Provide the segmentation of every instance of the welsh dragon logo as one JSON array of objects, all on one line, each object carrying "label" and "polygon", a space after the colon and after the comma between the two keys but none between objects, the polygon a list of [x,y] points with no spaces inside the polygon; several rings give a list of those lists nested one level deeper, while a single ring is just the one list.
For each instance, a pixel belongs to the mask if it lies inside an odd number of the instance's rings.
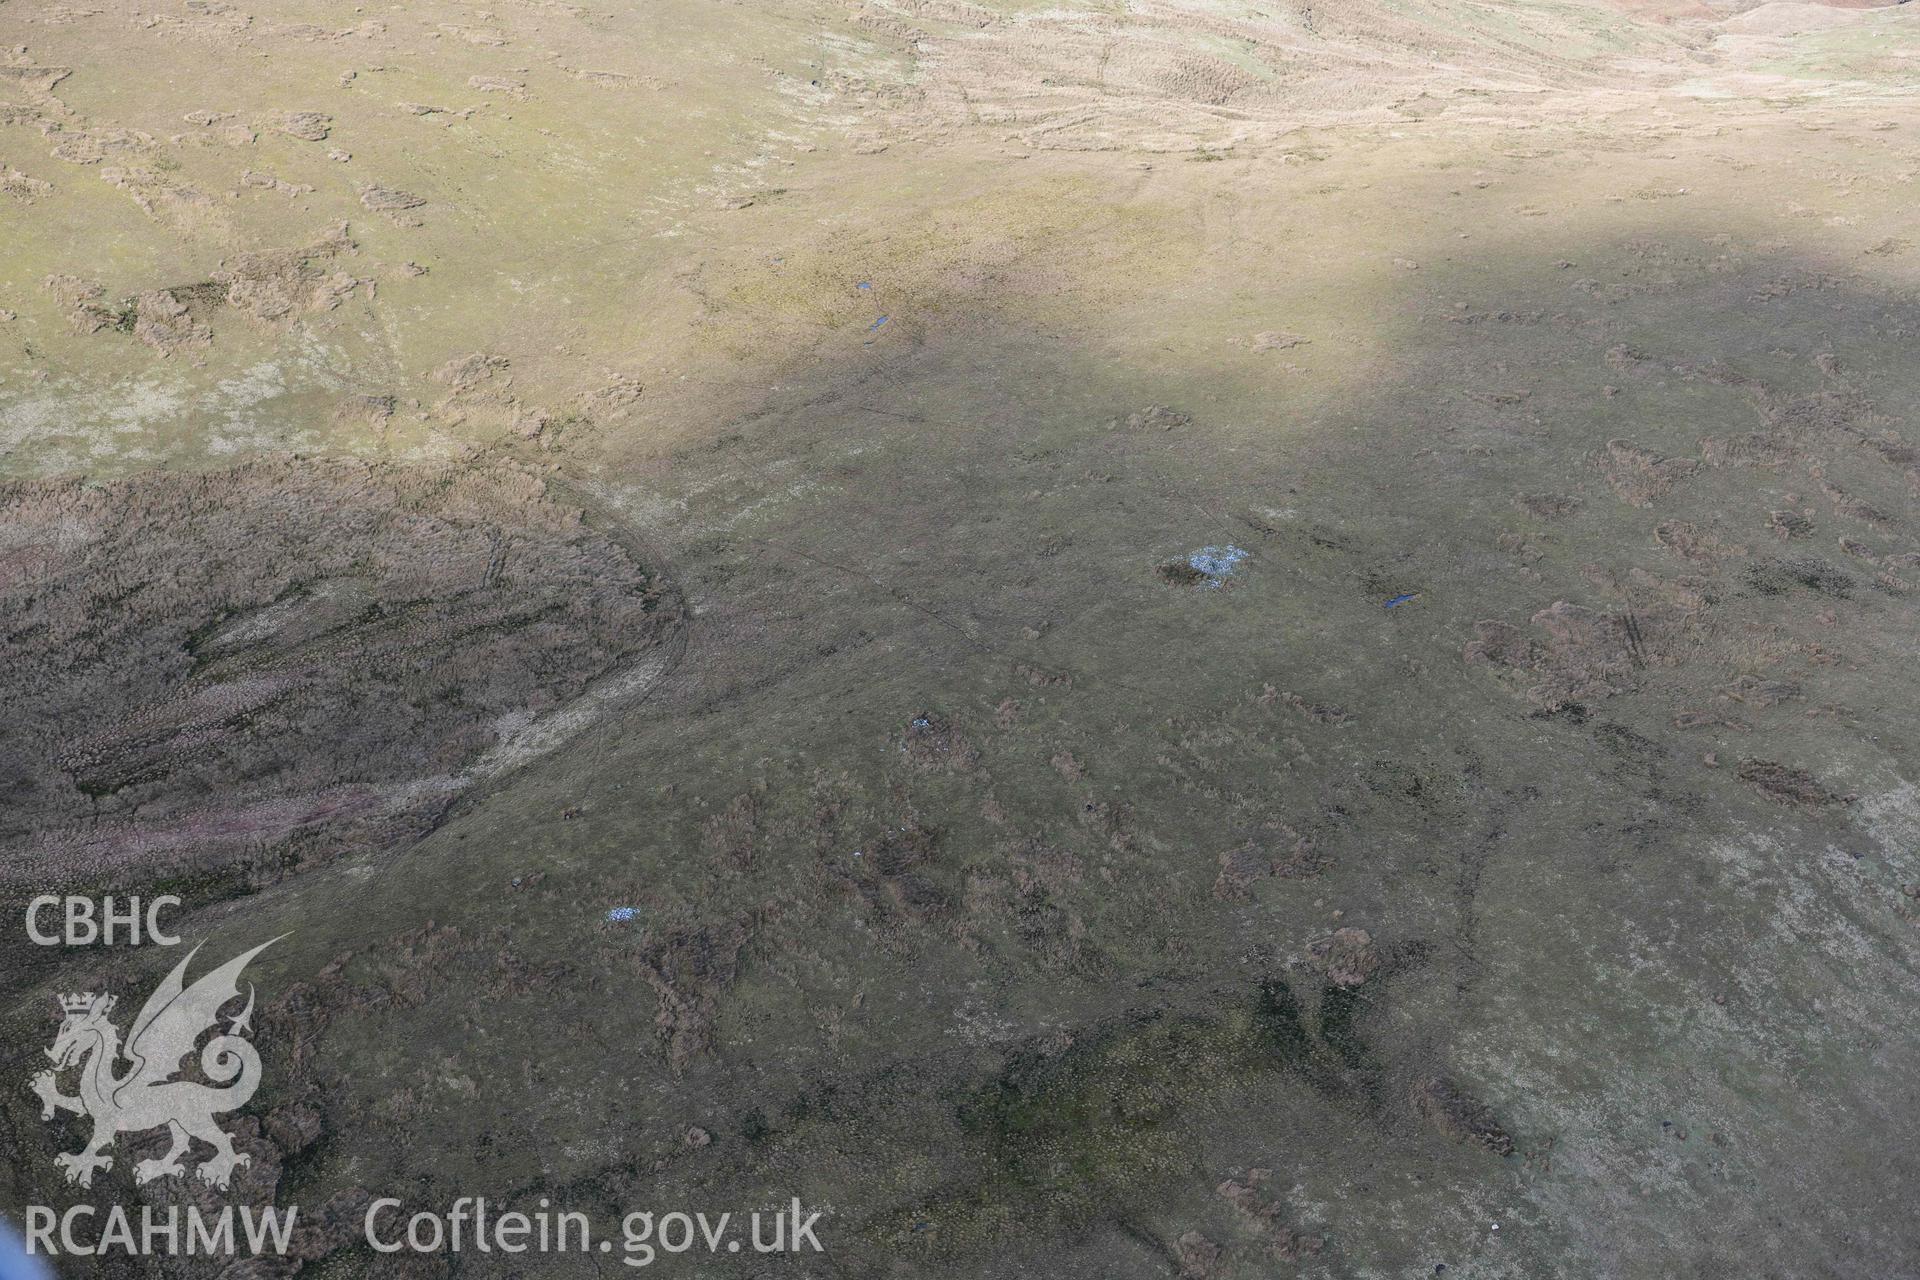
[{"label": "welsh dragon logo", "polygon": [[[106,1152],[120,1134],[167,1127],[172,1146],[161,1158],[138,1161],[134,1170],[136,1184],[185,1173],[181,1160],[195,1138],[215,1148],[195,1171],[201,1182],[225,1190],[236,1167],[249,1163],[214,1121],[214,1115],[234,1111],[249,1102],[261,1079],[261,1058],[245,1036],[250,1030],[255,997],[250,983],[245,1007],[200,1050],[200,1069],[213,1084],[175,1078],[205,1032],[218,1029],[221,1009],[239,997],[238,979],[245,966],[277,938],[242,954],[187,986],[184,976],[198,946],[155,988],[131,1026],[123,1049],[119,1030],[109,1018],[117,1001],[110,995],[89,993],[60,996],[64,1019],[48,1055],[55,1067],[37,1074],[31,1086],[43,1103],[42,1119],[51,1119],[63,1109],[92,1119],[94,1133],[82,1151],[55,1157],[69,1183],[88,1188],[96,1172],[112,1168],[112,1158]],[[59,1092],[59,1074],[79,1068],[78,1096]]]}]

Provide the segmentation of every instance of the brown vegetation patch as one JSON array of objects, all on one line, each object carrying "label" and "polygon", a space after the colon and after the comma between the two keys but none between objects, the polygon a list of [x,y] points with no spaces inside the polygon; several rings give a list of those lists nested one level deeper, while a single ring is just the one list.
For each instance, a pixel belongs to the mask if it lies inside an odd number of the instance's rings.
[{"label": "brown vegetation patch", "polygon": [[0,692],[0,769],[7,815],[0,883],[117,882],[172,871],[268,880],[351,847],[385,849],[428,828],[496,753],[516,757],[515,735],[660,643],[678,616],[658,580],[523,473],[312,462],[280,458],[204,475],[150,473],[103,485],[65,479],[0,487],[0,651],[11,674]]}]

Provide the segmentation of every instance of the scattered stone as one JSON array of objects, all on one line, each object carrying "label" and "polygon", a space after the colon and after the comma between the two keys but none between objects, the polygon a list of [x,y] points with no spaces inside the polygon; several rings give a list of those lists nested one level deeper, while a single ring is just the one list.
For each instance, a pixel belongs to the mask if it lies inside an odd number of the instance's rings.
[{"label": "scattered stone", "polygon": [[1272,859],[1251,842],[1219,855],[1220,870],[1213,885],[1214,896],[1224,901],[1242,901],[1252,899],[1251,886],[1257,881],[1273,875]]},{"label": "scattered stone", "polygon": [[500,30],[488,27],[471,27],[455,24],[443,23],[438,25],[441,31],[454,36],[470,44],[485,47],[502,47],[508,43],[508,37]]},{"label": "scattered stone", "polygon": [[1892,523],[1893,519],[1888,513],[1870,504],[1855,498],[1817,474],[1815,478],[1819,483],[1822,494],[1832,505],[1836,515],[1878,526]]},{"label": "scattered stone", "polygon": [[347,426],[359,426],[382,431],[389,423],[397,407],[396,398],[390,395],[354,394],[343,397],[334,410],[333,419],[336,424]]},{"label": "scattered stone", "polygon": [[1789,510],[1774,510],[1769,513],[1767,523],[1774,535],[1783,541],[1794,538],[1803,538],[1811,536],[1814,530],[1812,520],[1801,512]]},{"label": "scattered stone", "polygon": [[1680,663],[1693,644],[1693,611],[1680,603],[1607,613],[1561,601],[1532,616],[1531,623],[1545,632],[1545,643],[1535,641],[1516,625],[1492,619],[1475,624],[1476,638],[1465,646],[1463,659],[1538,677],[1527,694],[1550,709],[1618,693],[1632,686],[1639,668]]},{"label": "scattered stone", "polygon": [[1284,703],[1298,714],[1317,724],[1338,726],[1347,723],[1352,717],[1340,706],[1323,703],[1313,703],[1293,691],[1280,692],[1271,683],[1263,684],[1262,692],[1255,700],[1263,706],[1271,706],[1276,701]]},{"label": "scattered stone", "polygon": [[110,327],[131,327],[131,317],[105,304],[103,285],[73,275],[56,274],[45,278],[42,286],[65,310],[70,324],[79,332],[88,334]]},{"label": "scattered stone", "polygon": [[1222,1255],[1221,1247],[1196,1229],[1181,1234],[1176,1243],[1176,1250],[1180,1264],[1180,1280],[1207,1280],[1215,1274]]},{"label": "scattered stone", "polygon": [[225,287],[227,303],[261,321],[274,322],[303,313],[333,310],[362,283],[350,273],[326,270],[330,259],[355,249],[342,223],[321,240],[302,248],[237,253],[210,277],[214,283]]},{"label": "scattered stone", "polygon": [[1270,1176],[1270,1171],[1265,1169],[1249,1170],[1245,1181],[1229,1177],[1216,1186],[1216,1194],[1226,1200],[1242,1213],[1257,1220],[1270,1218],[1277,1215],[1283,1207],[1279,1201],[1263,1201],[1260,1191]]},{"label": "scattered stone", "polygon": [[325,114],[311,111],[299,111],[283,114],[273,127],[276,131],[299,140],[316,142],[325,140],[329,135],[333,118]]},{"label": "scattered stone", "polygon": [[1853,538],[1842,536],[1838,538],[1838,544],[1843,552],[1872,564],[1877,563],[1879,558],[1875,552],[1867,545]]},{"label": "scattered stone", "polygon": [[319,1108],[311,1102],[299,1102],[277,1109],[269,1114],[262,1126],[264,1133],[290,1154],[301,1152],[318,1140],[324,1132],[324,1120]]},{"label": "scattered stone", "polygon": [[1440,1133],[1457,1142],[1480,1147],[1498,1156],[1504,1157],[1513,1154],[1516,1145],[1489,1108],[1463,1091],[1457,1084],[1445,1077],[1431,1076],[1417,1082],[1413,1087],[1412,1100],[1419,1113]]},{"label": "scattered stone", "polygon": [[1744,554],[1744,548],[1726,546],[1709,534],[1703,534],[1693,523],[1677,520],[1667,520],[1654,529],[1654,539],[1659,545],[1688,561],[1698,564],[1708,564],[1724,556]]},{"label": "scattered stone", "polygon": [[1744,675],[1719,689],[1718,694],[1722,698],[1743,703],[1763,710],[1783,701],[1801,698],[1803,691],[1800,685],[1792,681],[1764,680],[1754,675]]},{"label": "scattered stone", "polygon": [[193,316],[191,308],[174,290],[152,290],[136,295],[133,332],[138,339],[164,356],[182,348],[210,345],[213,337],[211,329]]},{"label": "scattered stone", "polygon": [[[1241,563],[1248,558],[1249,552],[1235,545],[1229,544],[1222,546],[1208,546],[1189,553],[1185,560],[1186,568],[1199,576],[1186,580],[1210,588],[1219,588],[1234,575]],[[1168,566],[1162,566],[1162,577],[1172,581],[1177,579],[1168,576]]]},{"label": "scattered stone", "polygon": [[1685,711],[1673,717],[1670,723],[1675,730],[1688,731],[1704,729],[1724,729],[1736,732],[1749,732],[1751,728],[1750,724],[1734,719],[1725,719],[1705,711]]},{"label": "scattered stone", "polygon": [[28,203],[32,202],[35,197],[46,193],[52,189],[51,183],[31,176],[0,161],[0,194]]},{"label": "scattered stone", "polygon": [[1677,483],[1692,476],[1700,466],[1698,460],[1663,457],[1624,439],[1608,441],[1600,466],[1607,483],[1622,500],[1639,507],[1649,507]]},{"label": "scattered stone", "polygon": [[1368,930],[1345,926],[1311,947],[1311,953],[1323,961],[1327,980],[1338,988],[1352,989],[1365,983],[1379,967],[1381,959]]},{"label": "scattered stone", "polygon": [[242,172],[241,181],[243,186],[250,188],[272,190],[294,198],[312,193],[316,189],[310,185],[291,183],[252,169],[248,169]]},{"label": "scattered stone", "polygon": [[1703,458],[1709,465],[1717,467],[1777,467],[1793,461],[1800,451],[1788,440],[1776,435],[1751,433],[1736,436],[1703,438],[1699,443]]},{"label": "scattered stone", "polygon": [[1464,656],[1467,661],[1514,668],[1530,668],[1541,662],[1541,647],[1518,626],[1500,620],[1483,620],[1475,624],[1475,639],[1465,646]]},{"label": "scattered stone", "polygon": [[1291,1263],[1320,1254],[1324,1249],[1326,1241],[1324,1235],[1300,1233],[1288,1228],[1278,1228],[1268,1243],[1269,1253],[1277,1261]]},{"label": "scattered stone", "polygon": [[923,769],[943,769],[963,772],[972,769],[978,760],[978,753],[964,734],[942,717],[923,714],[913,717],[909,724],[901,745],[901,750],[913,764]]},{"label": "scattered stone", "polygon": [[1797,588],[1808,589],[1825,596],[1847,598],[1856,584],[1852,577],[1834,565],[1817,557],[1807,556],[1790,560],[1764,560],[1748,565],[1745,575],[1748,585],[1762,595],[1771,596],[1783,595]]},{"label": "scattered stone", "polygon": [[490,381],[510,368],[510,362],[504,357],[476,352],[453,358],[435,370],[431,376],[432,380],[446,386],[456,392],[472,389]]},{"label": "scattered stone", "polygon": [[1157,572],[1161,579],[1171,585],[1178,586],[1194,586],[1206,580],[1206,574],[1183,559],[1176,559],[1164,563],[1158,567]]},{"label": "scattered stone", "polygon": [[617,418],[641,399],[644,392],[644,386],[638,379],[607,370],[611,380],[605,385],[580,397],[577,402],[580,413],[596,422],[603,422]]},{"label": "scattered stone", "polygon": [[1265,331],[1255,334],[1249,341],[1250,349],[1256,353],[1289,349],[1310,343],[1310,339],[1291,333],[1276,331]]},{"label": "scattered stone", "polygon": [[1770,800],[1795,807],[1815,808],[1840,803],[1845,799],[1823,786],[1810,772],[1771,761],[1745,758],[1738,767],[1737,776]]},{"label": "scattered stone", "polygon": [[660,83],[652,77],[640,77],[629,73],[610,70],[561,68],[576,79],[600,88],[615,89],[632,87],[643,84],[658,88]]},{"label": "scattered stone", "polygon": [[517,408],[509,428],[512,434],[525,441],[539,441],[544,448],[548,443],[546,433],[553,420],[548,410],[535,408]]},{"label": "scattered stone", "polygon": [[1576,495],[1548,493],[1518,494],[1514,501],[1519,509],[1538,519],[1551,520],[1562,518],[1579,510],[1583,501]]},{"label": "scattered stone", "polygon": [[639,960],[640,971],[659,999],[655,1026],[665,1047],[669,1066],[678,1074],[710,1047],[719,999],[737,980],[739,955],[750,935],[737,921],[711,924],[668,928],[646,946]]},{"label": "scattered stone", "polygon": [[359,188],[359,199],[362,206],[373,212],[392,213],[421,207],[427,203],[424,198],[399,189],[372,184]]},{"label": "scattered stone", "polygon": [[476,75],[469,77],[468,86],[480,92],[505,94],[516,99],[524,99],[526,95],[526,85],[522,82],[493,76]]},{"label": "scattered stone", "polygon": [[1152,405],[1146,409],[1133,412],[1117,424],[1129,430],[1153,430],[1170,431],[1190,424],[1193,420],[1189,415],[1162,405]]}]

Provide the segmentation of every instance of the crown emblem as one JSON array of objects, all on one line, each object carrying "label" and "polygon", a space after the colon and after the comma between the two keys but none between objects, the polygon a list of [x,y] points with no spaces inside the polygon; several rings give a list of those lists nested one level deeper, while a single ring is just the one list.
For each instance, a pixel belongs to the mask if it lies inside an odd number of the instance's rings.
[{"label": "crown emblem", "polygon": [[60,995],[59,1000],[63,1011],[70,1015],[88,1013],[99,998],[95,993],[74,993]]}]

